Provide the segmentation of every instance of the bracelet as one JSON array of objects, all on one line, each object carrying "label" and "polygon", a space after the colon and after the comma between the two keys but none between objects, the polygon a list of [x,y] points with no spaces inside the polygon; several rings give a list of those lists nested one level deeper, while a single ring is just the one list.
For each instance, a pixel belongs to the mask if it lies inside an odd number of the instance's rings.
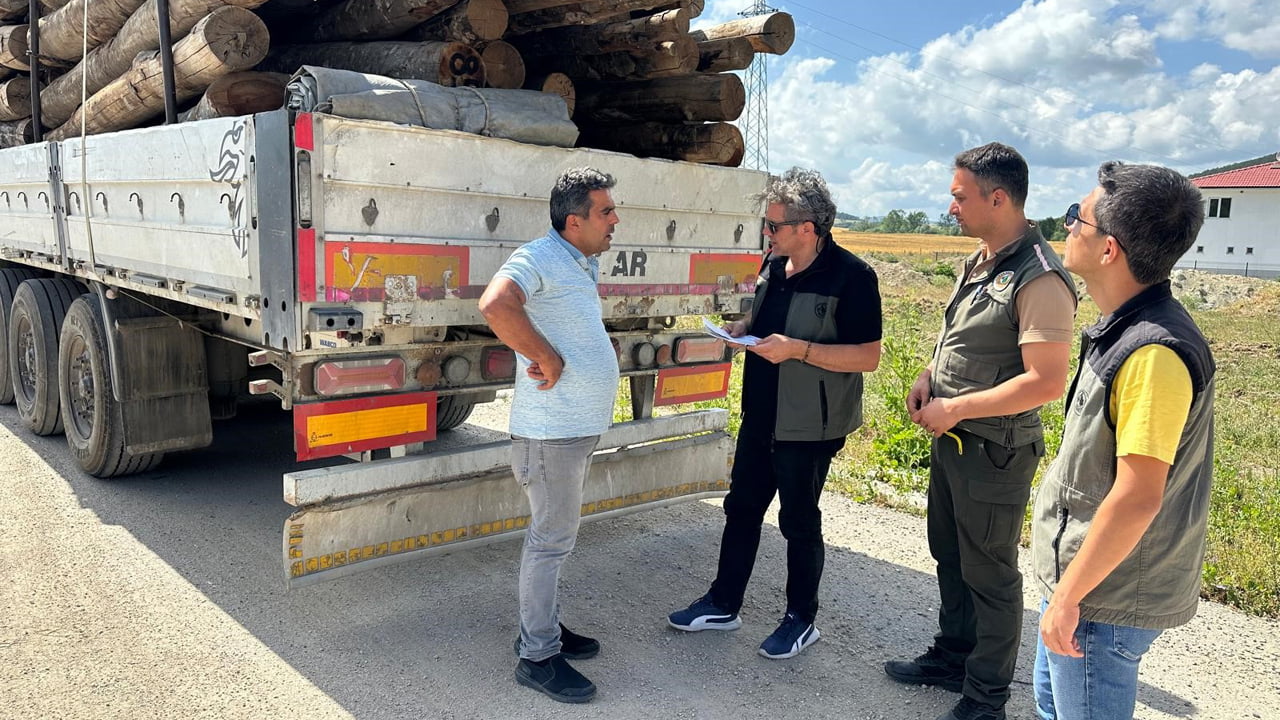
[{"label": "bracelet", "polygon": [[807,364],[807,360],[812,345],[812,341],[806,341],[806,347],[803,355],[801,359],[801,363]]}]

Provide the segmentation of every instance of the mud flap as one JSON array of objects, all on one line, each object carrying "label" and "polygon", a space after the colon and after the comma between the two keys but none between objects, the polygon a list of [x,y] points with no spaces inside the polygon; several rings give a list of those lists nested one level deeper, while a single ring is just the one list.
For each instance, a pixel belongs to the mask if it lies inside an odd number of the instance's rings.
[{"label": "mud flap", "polygon": [[[429,555],[521,536],[530,522],[527,498],[510,473],[508,443],[493,443],[462,451],[296,473],[286,475],[286,501],[311,504],[289,517],[283,531],[284,572],[291,588]],[[723,431],[728,414],[723,409],[622,424],[603,436],[584,487],[582,514],[584,520],[604,518],[703,498],[724,496],[728,490],[733,439]],[[410,485],[391,489],[386,485]]]},{"label": "mud flap", "polygon": [[203,339],[198,331],[170,317],[117,318],[115,325],[118,343],[114,365],[118,367],[117,395],[122,404],[126,449],[135,455],[203,447],[212,443],[212,432]]}]

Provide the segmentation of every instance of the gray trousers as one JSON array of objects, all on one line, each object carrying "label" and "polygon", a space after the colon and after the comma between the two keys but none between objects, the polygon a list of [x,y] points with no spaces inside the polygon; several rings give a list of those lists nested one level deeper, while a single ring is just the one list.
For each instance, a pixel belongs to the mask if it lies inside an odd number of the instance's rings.
[{"label": "gray trousers", "polygon": [[1033,477],[1044,448],[1040,440],[1018,448],[1007,448],[964,431],[952,429],[964,446],[946,434],[932,442],[927,523],[930,552],[936,561],[940,594],[939,627],[934,644],[948,660],[965,668],[964,696],[999,708],[1007,701],[1019,647],[1022,622],[1022,577],[1017,564],[1018,544]]},{"label": "gray trousers", "polygon": [[531,510],[531,521],[524,540],[519,578],[520,657],[536,661],[544,660],[559,654],[561,647],[557,590],[560,568],[574,547],[580,522],[583,486],[599,436],[538,440],[513,436],[511,452],[513,475],[526,492]]}]

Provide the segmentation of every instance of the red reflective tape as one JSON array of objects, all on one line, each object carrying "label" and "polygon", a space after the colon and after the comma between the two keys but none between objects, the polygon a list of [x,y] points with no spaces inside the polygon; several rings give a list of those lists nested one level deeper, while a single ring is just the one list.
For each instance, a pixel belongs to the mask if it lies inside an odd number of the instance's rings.
[{"label": "red reflective tape", "polygon": [[301,113],[296,116],[294,135],[295,148],[310,151],[314,151],[314,132],[311,113]]},{"label": "red reflective tape", "polygon": [[314,228],[299,228],[297,232],[298,282],[298,292],[299,300],[303,302],[315,302],[317,295],[316,272],[316,253],[317,249],[316,232]]}]

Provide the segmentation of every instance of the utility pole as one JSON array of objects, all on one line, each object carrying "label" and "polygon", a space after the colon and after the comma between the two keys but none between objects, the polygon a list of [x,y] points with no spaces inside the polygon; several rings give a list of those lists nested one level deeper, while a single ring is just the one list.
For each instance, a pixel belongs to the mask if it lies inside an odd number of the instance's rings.
[{"label": "utility pole", "polygon": [[[746,72],[744,80],[746,99],[746,106],[739,127],[743,135],[745,147],[744,167],[768,171],[769,167],[768,134],[767,85],[766,54],[757,52]],[[751,7],[739,13],[741,17],[753,17],[777,11],[760,0],[756,0]]]}]

